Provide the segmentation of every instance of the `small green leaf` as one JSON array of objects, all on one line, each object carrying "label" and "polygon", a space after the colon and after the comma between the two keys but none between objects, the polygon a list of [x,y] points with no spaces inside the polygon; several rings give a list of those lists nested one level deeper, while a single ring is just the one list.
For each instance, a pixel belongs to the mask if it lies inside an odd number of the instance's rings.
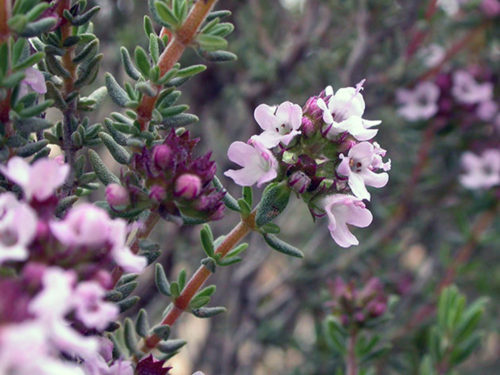
[{"label": "small green leaf", "polygon": [[171,26],[175,27],[178,26],[179,21],[175,15],[169,7],[164,3],[160,1],[155,1],[154,4],[155,9],[159,17],[162,21],[162,25],[167,27]]},{"label": "small green leaf", "polygon": [[159,292],[166,296],[171,296],[170,284],[169,283],[162,265],[158,263],[155,266],[155,280],[156,286]]},{"label": "small green leaf", "polygon": [[91,164],[98,178],[106,185],[111,183],[115,183],[119,184],[120,182],[119,178],[116,176],[109,170],[100,157],[94,150],[89,149],[88,152],[90,164]]},{"label": "small green leaf", "polygon": [[287,185],[282,183],[274,183],[267,186],[263,193],[262,199],[257,208],[256,219],[256,223],[259,227],[270,222],[283,212],[288,204],[291,191]]},{"label": "small green leaf", "polygon": [[109,134],[102,132],[101,131],[98,135],[113,157],[118,163],[125,165],[129,163],[131,157],[127,150],[123,147],[118,144]]},{"label": "small green leaf", "polygon": [[149,324],[147,313],[145,309],[141,309],[138,314],[137,317],[135,325],[135,330],[138,335],[144,338],[148,336],[149,332],[150,329]]},{"label": "small green leaf", "polygon": [[134,53],[135,61],[136,66],[141,73],[145,78],[149,78],[149,75],[151,67],[149,60],[146,53],[142,47],[138,46],[137,46]]},{"label": "small green leaf", "polygon": [[219,36],[207,34],[200,34],[196,39],[202,48],[209,51],[212,51],[226,48],[227,46],[227,41],[223,38]]},{"label": "small green leaf", "polygon": [[263,236],[267,244],[272,248],[277,251],[293,257],[301,258],[305,257],[302,251],[271,234],[264,234]]},{"label": "small green leaf", "polygon": [[228,310],[224,307],[201,307],[203,308],[193,309],[192,311],[193,315],[194,315],[199,318],[210,318],[219,314],[224,313]]},{"label": "small green leaf", "polygon": [[176,75],[177,78],[187,78],[193,76],[202,72],[206,70],[206,65],[200,64],[198,65],[194,65],[178,70],[177,74]]},{"label": "small green leaf", "polygon": [[115,79],[110,73],[106,73],[105,78],[106,87],[111,98],[117,105],[121,107],[125,107],[130,100],[130,99],[125,90],[117,83]]}]

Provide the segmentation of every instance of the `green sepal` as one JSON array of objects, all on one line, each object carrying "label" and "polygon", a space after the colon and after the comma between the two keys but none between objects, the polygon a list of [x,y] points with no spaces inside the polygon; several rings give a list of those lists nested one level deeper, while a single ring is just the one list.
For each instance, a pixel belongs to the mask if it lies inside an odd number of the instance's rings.
[{"label": "green sepal", "polygon": [[255,221],[257,226],[261,226],[270,222],[282,213],[288,204],[291,191],[287,185],[283,183],[272,183],[265,188],[262,198],[257,208],[256,218]]}]

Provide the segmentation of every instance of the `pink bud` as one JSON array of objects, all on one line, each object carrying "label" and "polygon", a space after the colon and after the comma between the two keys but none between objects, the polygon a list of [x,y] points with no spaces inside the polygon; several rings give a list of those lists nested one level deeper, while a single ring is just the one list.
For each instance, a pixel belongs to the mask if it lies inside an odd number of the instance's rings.
[{"label": "pink bud", "polygon": [[97,271],[95,275],[94,274],[93,279],[97,282],[105,289],[109,289],[113,287],[113,280],[111,274],[107,271],[102,269]]},{"label": "pink bud", "polygon": [[302,118],[301,127],[300,129],[305,136],[310,136],[314,133],[315,129],[314,125],[311,119],[306,116],[303,116]]},{"label": "pink bud", "polygon": [[175,185],[175,194],[182,197],[186,199],[193,199],[197,197],[201,192],[202,185],[201,179],[197,175],[191,174],[186,173],[177,178]]},{"label": "pink bud", "polygon": [[149,197],[154,200],[158,202],[159,202],[163,201],[166,197],[166,193],[165,188],[159,185],[154,185],[150,188],[150,192]]},{"label": "pink bud", "polygon": [[304,193],[310,185],[311,184],[311,180],[304,172],[300,171],[295,171],[290,177],[288,182],[290,186],[295,191],[300,194]]},{"label": "pink bud", "polygon": [[343,142],[339,145],[338,152],[343,153],[348,152],[352,147],[358,143],[353,139],[349,137],[342,141]]},{"label": "pink bud", "polygon": [[129,204],[130,202],[128,191],[124,187],[120,185],[115,183],[110,183],[112,184],[107,185],[105,193],[107,202],[109,203],[111,207],[118,206],[124,206]]},{"label": "pink bud", "polygon": [[173,153],[170,147],[164,144],[161,145],[157,146],[156,146],[153,151],[153,159],[155,166],[159,168],[160,169],[166,169],[169,165],[172,159]]}]

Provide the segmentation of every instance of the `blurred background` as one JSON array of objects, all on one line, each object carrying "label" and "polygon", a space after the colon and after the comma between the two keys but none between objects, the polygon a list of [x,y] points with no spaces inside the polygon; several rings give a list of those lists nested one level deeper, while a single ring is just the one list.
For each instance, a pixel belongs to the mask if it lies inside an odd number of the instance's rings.
[{"label": "blurred background", "polygon": [[[253,118],[253,110],[259,103],[276,104],[289,100],[301,105],[329,85],[337,88],[354,85],[366,77],[363,94],[366,102],[365,118],[383,120],[377,139],[393,163],[388,186],[372,191],[369,207],[375,216],[371,227],[354,231],[361,246],[345,249],[339,248],[330,237],[325,219],[314,224],[305,204],[295,199],[277,221],[282,225],[281,236],[305,252],[304,260],[293,260],[269,249],[258,235],[247,238],[250,245],[241,264],[217,270],[212,280],[218,288],[211,304],[227,306],[229,312],[208,320],[185,315],[175,327],[175,336],[188,340],[188,345],[171,360],[174,375],[185,375],[201,369],[206,375],[255,374],[334,374],[343,364],[323,338],[322,323],[329,313],[327,280],[340,276],[361,285],[373,275],[380,278],[387,293],[399,297],[393,320],[382,326],[384,344],[392,347],[375,361],[374,374],[417,374],[419,361],[426,349],[425,332],[434,317],[434,307],[440,288],[453,282],[472,300],[483,294],[491,299],[481,325],[485,332],[480,350],[458,369],[460,374],[497,374],[500,366],[497,299],[500,292],[498,186],[472,190],[460,184],[462,153],[469,151],[480,155],[484,150],[499,147],[499,116],[481,120],[475,106],[445,102],[446,83],[459,69],[469,72],[478,83],[490,82],[497,93],[500,51],[497,9],[481,1],[385,0],[258,0],[238,1],[220,0],[216,9],[231,9],[235,31],[229,38],[229,49],[238,55],[238,62],[223,64],[207,63],[208,69],[184,85],[180,102],[190,104],[190,112],[199,116],[201,121],[188,129],[202,139],[198,153],[212,151],[219,168],[217,173],[230,192],[240,195],[238,187],[222,175],[231,165],[225,154],[231,141],[245,141],[260,130]],[[99,0],[102,9],[94,24],[104,55],[101,75],[110,70],[119,81],[127,80],[120,64],[119,47],[123,45],[132,51],[137,44],[146,46],[142,17],[148,12],[146,0]],[[152,236],[164,246],[160,261],[172,278],[183,268],[194,271],[203,255],[199,242],[199,226],[183,227],[162,221]],[[401,89],[411,90],[423,81],[434,82],[441,90],[438,112],[429,118],[410,121],[401,115],[396,93]],[[136,310],[144,306],[156,321],[169,301],[157,295],[152,273],[143,276],[136,291],[142,298]],[[226,218],[211,225],[216,236],[226,234],[239,219],[233,211],[226,211]],[[115,108],[109,99],[92,120],[99,122]],[[201,58],[192,49],[183,56],[182,63],[199,63]],[[94,85],[104,85],[101,77]]]}]

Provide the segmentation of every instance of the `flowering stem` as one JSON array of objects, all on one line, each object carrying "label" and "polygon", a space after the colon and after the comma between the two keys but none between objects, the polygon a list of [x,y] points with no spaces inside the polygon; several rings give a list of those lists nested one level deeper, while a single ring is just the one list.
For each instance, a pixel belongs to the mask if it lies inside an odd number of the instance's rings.
[{"label": "flowering stem", "polygon": [[11,13],[11,0],[0,0],[0,44],[8,40],[9,34],[9,28],[7,23]]},{"label": "flowering stem", "polygon": [[357,333],[354,329],[354,331],[352,331],[348,339],[348,350],[346,362],[346,375],[357,375],[358,373],[358,367],[355,350],[356,343],[357,337]]},{"label": "flowering stem", "polygon": [[[193,6],[185,21],[173,34],[167,46],[159,58],[158,65],[160,69],[160,75],[163,75],[171,69],[178,61],[187,47],[192,43],[200,26],[215,4],[217,0],[205,0],[201,1],[197,1]],[[145,95],[142,100],[137,110],[139,122],[142,130],[146,130],[151,117],[158,95],[152,97]]]},{"label": "flowering stem", "polygon": [[[67,107],[63,112],[63,148],[66,161],[71,167],[74,165],[75,155],[74,156],[75,150],[71,139],[71,135],[73,131],[72,126],[72,119],[73,115],[77,110],[77,97],[67,103]],[[74,84],[76,73],[76,65],[72,62],[75,46],[67,47],[61,60],[63,67],[69,72],[69,76],[64,78],[64,97],[66,98],[74,89]],[[63,187],[63,195],[66,196],[71,194],[74,183],[73,167]],[[68,22],[63,22],[61,27],[62,41],[71,36],[72,31],[72,25]],[[71,6],[71,0],[64,0],[59,3],[57,10],[59,16],[63,19],[63,14],[64,10],[69,10]]]},{"label": "flowering stem", "polygon": [[[179,317],[188,307],[191,300],[209,277],[211,273],[206,267],[202,265],[197,270],[188,282],[180,295],[175,299],[173,307],[168,313],[161,323],[161,325],[167,325],[172,326]],[[215,251],[215,254],[221,254],[221,259],[239,242],[251,231],[255,229],[255,210],[249,217],[240,221],[224,239]],[[146,353],[154,349],[161,340],[161,338],[154,334],[145,339],[141,351]]]}]

